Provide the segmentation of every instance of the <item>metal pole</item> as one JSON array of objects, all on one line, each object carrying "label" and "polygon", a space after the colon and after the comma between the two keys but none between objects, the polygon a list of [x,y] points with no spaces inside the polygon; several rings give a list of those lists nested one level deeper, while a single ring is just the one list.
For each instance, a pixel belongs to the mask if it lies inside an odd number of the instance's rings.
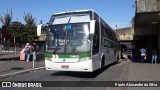
[{"label": "metal pole", "polygon": [[34,65],[34,59],[33,62],[33,70],[35,68]]},{"label": "metal pole", "polygon": [[[34,56],[32,56],[33,62],[33,68],[34,70],[35,66]],[[35,55],[35,51],[31,54],[34,55]]]},{"label": "metal pole", "polygon": [[14,37],[14,41],[15,49],[14,53],[15,51],[15,58],[16,56],[16,46],[15,39],[15,35]]}]

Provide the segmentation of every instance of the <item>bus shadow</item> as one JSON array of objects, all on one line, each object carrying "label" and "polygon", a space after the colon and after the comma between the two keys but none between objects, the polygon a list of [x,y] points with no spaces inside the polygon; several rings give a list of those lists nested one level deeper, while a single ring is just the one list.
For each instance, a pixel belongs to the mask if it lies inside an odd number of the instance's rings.
[{"label": "bus shadow", "polygon": [[112,63],[104,67],[103,69],[99,69],[93,72],[79,72],[65,71],[59,71],[55,73],[54,73],[50,75],[57,76],[67,76],[71,77],[84,78],[94,78],[98,76],[99,75],[112,66],[113,66],[120,63],[121,62],[115,62],[113,63]]}]

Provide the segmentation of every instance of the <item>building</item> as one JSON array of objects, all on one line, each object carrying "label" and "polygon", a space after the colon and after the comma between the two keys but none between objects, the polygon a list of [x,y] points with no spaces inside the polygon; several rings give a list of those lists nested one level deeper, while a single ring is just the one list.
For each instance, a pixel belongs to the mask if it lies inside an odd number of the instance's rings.
[{"label": "building", "polygon": [[136,7],[135,22],[135,26],[134,35],[135,45],[137,49],[141,49],[139,48],[144,47],[147,49],[147,54],[150,55],[148,58],[150,59],[151,58],[151,52],[153,48],[156,48],[160,50],[160,0],[136,0]]},{"label": "building", "polygon": [[160,50],[160,0],[136,0],[136,6],[135,19],[134,28],[127,28],[117,29],[116,32],[120,35],[121,43],[122,45],[126,45],[128,47],[126,47],[127,49],[131,47],[131,48],[135,48],[138,53],[139,51],[139,49],[143,47],[147,49],[148,59],[149,62],[151,58],[151,53],[153,49],[154,48],[158,48],[156,49]]},{"label": "building", "polygon": [[132,41],[133,39],[134,32],[134,28],[132,27],[125,27],[127,28],[122,28],[114,30],[119,34],[120,38],[120,39],[123,43],[123,41]]},{"label": "building", "polygon": [[120,38],[120,42],[121,46],[122,55],[127,55],[127,57],[131,57],[132,55],[132,50],[135,46],[134,45],[134,39],[133,41],[134,37],[133,39],[134,33],[134,27],[125,27],[127,28],[122,28],[114,30],[119,34]]}]

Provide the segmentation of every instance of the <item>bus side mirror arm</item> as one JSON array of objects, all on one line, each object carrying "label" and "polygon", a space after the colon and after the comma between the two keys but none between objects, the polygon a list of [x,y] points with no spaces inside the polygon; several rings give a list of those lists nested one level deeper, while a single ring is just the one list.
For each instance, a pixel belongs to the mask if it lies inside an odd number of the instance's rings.
[{"label": "bus side mirror arm", "polygon": [[90,34],[93,35],[94,35],[95,29],[95,24],[96,20],[91,20],[90,23]]}]

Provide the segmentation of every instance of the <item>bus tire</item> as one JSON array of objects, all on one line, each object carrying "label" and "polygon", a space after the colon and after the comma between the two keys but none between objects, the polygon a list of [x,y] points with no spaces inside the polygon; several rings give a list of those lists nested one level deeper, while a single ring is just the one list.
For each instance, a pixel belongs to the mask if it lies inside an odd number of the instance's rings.
[{"label": "bus tire", "polygon": [[104,68],[105,66],[105,57],[103,56],[101,60],[101,68]]},{"label": "bus tire", "polygon": [[119,61],[119,56],[117,55],[116,59],[116,63],[120,62]]}]

